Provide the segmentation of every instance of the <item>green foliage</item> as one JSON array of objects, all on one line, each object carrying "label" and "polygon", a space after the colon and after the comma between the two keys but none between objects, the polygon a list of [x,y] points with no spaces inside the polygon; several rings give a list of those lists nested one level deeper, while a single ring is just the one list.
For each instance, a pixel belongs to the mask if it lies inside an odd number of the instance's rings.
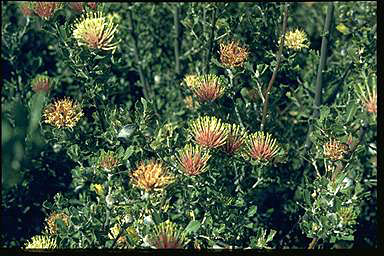
[{"label": "green foliage", "polygon": [[[319,248],[360,247],[377,247],[376,214],[376,157],[376,112],[368,111],[364,100],[376,97],[376,2],[346,3],[336,3],[329,34],[322,35],[328,3],[297,3],[248,2],[238,3],[97,3],[96,11],[102,11],[106,20],[118,25],[112,39],[96,38],[109,33],[91,33],[109,26],[91,25],[82,38],[90,44],[79,44],[73,35],[74,25],[83,14],[74,11],[67,2],[48,19],[21,15],[20,3],[5,2],[2,9],[2,60],[4,68],[2,94],[2,206],[10,222],[2,236],[5,247],[23,247],[32,236],[41,234],[56,239],[57,248],[155,248],[161,232],[166,232],[166,238],[182,238],[177,244],[170,239],[161,246],[191,248],[253,248],[257,249],[306,248],[312,239]],[[191,177],[180,168],[178,153],[187,143],[196,144],[215,138],[218,127],[201,122],[200,136],[193,136],[189,125],[200,116],[214,116],[226,124],[236,124],[251,134],[263,130],[277,140],[278,152],[272,155],[270,140],[245,138],[241,147],[231,155],[223,149],[237,136],[225,133],[225,144],[201,149],[211,155],[206,172]],[[225,88],[224,95],[216,100],[203,102],[184,84],[186,75],[208,75],[218,75]],[[53,113],[51,118],[66,119],[74,111],[70,105],[56,111],[47,109],[47,105],[65,97],[80,104],[83,114],[73,127],[58,128],[46,122],[48,112]],[[309,47],[295,50],[284,47],[279,63],[279,46],[285,9],[288,8],[288,31],[303,30],[308,39]],[[224,66],[220,57],[221,45],[236,41],[250,53],[242,65],[235,67]],[[314,108],[315,86],[323,36],[328,36],[327,60],[322,74],[321,107]],[[40,74],[51,80],[48,92],[36,92],[32,87],[32,80]],[[134,173],[151,159],[162,162],[163,167],[146,167],[145,174],[137,178]],[[338,159],[332,159],[327,144],[336,140],[343,151]],[[153,183],[160,184],[163,172],[172,177],[166,187],[154,189]],[[32,219],[34,224],[18,233],[11,232],[20,221],[26,224]],[[197,169],[199,157],[194,155],[184,164]],[[115,50],[107,50],[98,44],[120,42]],[[216,93],[214,85],[207,85],[203,92],[206,96]],[[266,102],[266,92],[276,67],[277,72]],[[84,13],[94,11],[93,6],[83,2]],[[140,187],[131,183],[134,178],[140,179]],[[305,145],[307,137],[313,143],[308,149]],[[314,118],[313,112],[319,110],[319,117]],[[366,231],[371,233],[364,242]],[[260,125],[265,117],[265,126]]]}]

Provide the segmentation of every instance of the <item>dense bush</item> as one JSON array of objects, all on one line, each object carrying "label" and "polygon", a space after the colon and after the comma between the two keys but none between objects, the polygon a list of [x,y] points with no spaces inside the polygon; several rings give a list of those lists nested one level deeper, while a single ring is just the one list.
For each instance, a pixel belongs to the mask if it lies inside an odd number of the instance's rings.
[{"label": "dense bush", "polygon": [[377,247],[376,142],[376,2],[298,3],[104,3],[4,2],[2,10],[2,231],[2,247],[43,248],[353,248]]}]

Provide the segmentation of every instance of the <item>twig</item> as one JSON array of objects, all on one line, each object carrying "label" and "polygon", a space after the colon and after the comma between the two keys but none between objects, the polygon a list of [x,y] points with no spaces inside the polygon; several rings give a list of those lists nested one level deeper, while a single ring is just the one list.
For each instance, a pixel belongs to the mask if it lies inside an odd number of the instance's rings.
[{"label": "twig", "polygon": [[308,247],[308,249],[314,249],[319,239],[318,237],[314,237]]},{"label": "twig", "polygon": [[285,39],[285,35],[287,27],[288,9],[288,3],[285,3],[284,14],[282,29],[281,41],[281,43],[279,38],[279,43],[280,41],[279,51],[277,55],[277,63],[267,88],[264,94],[265,101],[263,107],[263,112],[261,125],[260,130],[264,130],[266,120],[266,116],[268,111],[269,97],[272,86],[276,78],[278,70],[280,66],[283,48]]},{"label": "twig", "polygon": [[214,7],[211,18],[211,29],[208,43],[208,47],[207,51],[208,51],[207,55],[205,73],[208,74],[209,74],[210,69],[209,67],[211,56],[213,45],[214,36],[214,32],[216,24],[217,17],[216,16],[216,7]]},{"label": "twig", "polygon": [[[321,50],[320,60],[317,73],[316,84],[316,88],[314,105],[313,120],[319,117],[320,113],[319,109],[322,103],[322,74],[325,66],[325,62],[327,57],[327,49],[329,32],[332,19],[334,6],[333,2],[330,2],[327,9],[327,13],[323,31],[322,39]],[[313,124],[309,127],[305,144],[305,150],[307,150],[313,145],[310,139],[310,135],[313,129]]]}]

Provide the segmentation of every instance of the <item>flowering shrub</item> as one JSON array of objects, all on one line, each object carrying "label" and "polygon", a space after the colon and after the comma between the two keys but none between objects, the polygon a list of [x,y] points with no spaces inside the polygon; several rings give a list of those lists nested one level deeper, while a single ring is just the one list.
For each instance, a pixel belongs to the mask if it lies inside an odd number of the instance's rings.
[{"label": "flowering shrub", "polygon": [[257,2],[235,3],[185,3],[5,2],[2,9],[2,60],[3,64],[2,109],[2,246],[29,249],[97,248],[117,249],[138,248],[172,248],[197,249],[244,248],[267,249],[296,248],[354,248],[377,247],[376,192],[377,159],[376,146],[377,107],[376,44],[376,2],[292,3]]}]

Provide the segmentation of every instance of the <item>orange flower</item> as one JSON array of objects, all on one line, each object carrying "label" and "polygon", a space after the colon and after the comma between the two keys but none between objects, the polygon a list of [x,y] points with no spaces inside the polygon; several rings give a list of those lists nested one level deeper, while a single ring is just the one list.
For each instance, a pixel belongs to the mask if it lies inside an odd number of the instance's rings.
[{"label": "orange flower", "polygon": [[164,168],[162,163],[157,161],[151,160],[147,165],[143,161],[138,167],[131,175],[133,185],[145,190],[145,191],[149,191],[161,189],[165,187],[174,181],[174,177],[168,175],[165,168]]},{"label": "orange flower", "polygon": [[63,5],[62,3],[58,2],[34,2],[33,5],[33,11],[39,16],[44,19],[49,19],[49,17],[53,16],[54,12],[61,8]]},{"label": "orange flower", "polygon": [[377,79],[376,75],[372,75],[373,77],[371,81],[371,84],[368,83],[368,79],[364,73],[365,81],[365,87],[360,83],[357,84],[356,88],[356,92],[360,100],[368,113],[377,114],[377,92],[376,79]]},{"label": "orange flower", "polygon": [[324,147],[324,156],[334,161],[343,159],[344,155],[347,151],[347,146],[341,143],[335,139],[331,139],[328,143],[324,144],[323,149]]},{"label": "orange flower", "polygon": [[100,157],[99,167],[100,165],[100,167],[107,171],[111,171],[116,168],[119,164],[119,161],[117,160],[112,152],[109,152],[105,153],[103,151]]},{"label": "orange flower", "polygon": [[197,76],[195,75],[190,75],[186,76],[185,81],[190,90],[191,90],[201,103],[209,101],[213,101],[221,97],[224,93],[225,87],[223,82],[221,78],[220,78],[215,75],[210,74],[208,75]]},{"label": "orange flower", "polygon": [[81,109],[80,105],[71,100],[67,98],[61,100],[57,100],[52,104],[48,105],[48,106],[44,111],[43,115],[45,118],[44,122],[52,125],[58,127],[56,128],[66,127],[70,128],[74,127],[83,115],[82,109]]},{"label": "orange flower", "polygon": [[164,222],[159,224],[155,228],[153,235],[150,237],[149,242],[151,245],[157,249],[183,249],[186,245],[188,243],[188,239],[186,238],[186,234],[182,228],[180,228],[175,224],[168,220]]},{"label": "orange flower", "polygon": [[30,3],[28,2],[23,2],[19,4],[19,7],[24,16],[29,16],[33,15],[33,11],[30,7]]},{"label": "orange flower", "polygon": [[200,174],[206,171],[207,169],[207,162],[211,156],[208,152],[202,153],[202,151],[201,147],[197,145],[194,148],[191,144],[187,144],[182,151],[179,152],[179,156],[177,158],[179,164],[182,170],[186,175],[191,176],[195,176]]},{"label": "orange flower", "polygon": [[226,142],[223,146],[224,150],[227,154],[232,155],[241,148],[241,147],[244,143],[247,136],[247,131],[243,128],[236,124],[227,124],[228,128],[228,136],[226,140]]},{"label": "orange flower", "polygon": [[220,44],[220,58],[221,62],[225,67],[230,68],[241,66],[242,66],[244,62],[247,58],[249,53],[248,52],[247,48],[243,47],[240,47],[238,43],[236,42],[230,42],[232,43],[224,44]]},{"label": "orange flower", "polygon": [[247,143],[248,150],[247,151],[247,155],[251,157],[253,159],[259,161],[268,161],[275,157],[279,150],[279,147],[276,142],[276,139],[272,138],[270,134],[268,133],[264,134],[264,132],[263,131],[259,131],[249,136]]},{"label": "orange flower", "polygon": [[204,116],[190,122],[190,129],[195,142],[201,146],[207,148],[216,148],[222,146],[225,142],[228,135],[227,128],[225,124],[221,122],[221,120],[214,117]]},{"label": "orange flower", "polygon": [[40,92],[48,92],[50,88],[50,80],[48,76],[44,75],[38,75],[32,80],[31,85],[32,83],[32,90],[37,93]]}]

